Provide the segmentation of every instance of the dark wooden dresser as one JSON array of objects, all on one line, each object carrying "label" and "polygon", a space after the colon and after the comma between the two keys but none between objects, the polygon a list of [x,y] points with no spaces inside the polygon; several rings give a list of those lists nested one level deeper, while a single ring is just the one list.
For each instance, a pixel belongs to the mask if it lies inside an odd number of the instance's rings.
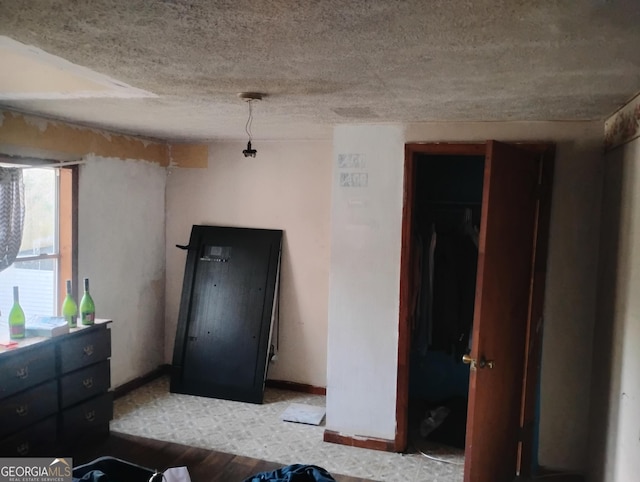
[{"label": "dark wooden dresser", "polygon": [[0,347],[0,457],[21,456],[50,456],[69,453],[74,447],[109,433],[109,424],[113,414],[113,404],[110,380],[111,334],[109,327],[110,320],[96,320],[95,325],[73,329],[70,333],[50,338],[27,338],[18,342],[18,346],[13,348]]}]

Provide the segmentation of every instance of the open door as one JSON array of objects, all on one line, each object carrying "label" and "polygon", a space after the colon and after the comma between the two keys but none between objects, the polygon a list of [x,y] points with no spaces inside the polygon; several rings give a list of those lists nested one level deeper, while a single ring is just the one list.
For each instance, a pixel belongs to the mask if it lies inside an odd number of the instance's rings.
[{"label": "open door", "polygon": [[471,364],[464,475],[464,482],[510,482],[516,475],[525,353],[532,281],[532,269],[538,208],[538,187],[540,175],[541,155],[494,141],[488,141],[486,153],[475,306],[471,354],[464,358]]}]

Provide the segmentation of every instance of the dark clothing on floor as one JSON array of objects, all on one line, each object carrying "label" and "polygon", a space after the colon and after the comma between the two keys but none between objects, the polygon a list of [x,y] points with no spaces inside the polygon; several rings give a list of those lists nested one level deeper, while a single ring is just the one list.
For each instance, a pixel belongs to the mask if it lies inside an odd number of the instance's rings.
[{"label": "dark clothing on floor", "polygon": [[262,472],[244,480],[244,482],[336,482],[334,478],[324,469],[319,466],[295,464],[294,465],[286,466],[271,472]]}]

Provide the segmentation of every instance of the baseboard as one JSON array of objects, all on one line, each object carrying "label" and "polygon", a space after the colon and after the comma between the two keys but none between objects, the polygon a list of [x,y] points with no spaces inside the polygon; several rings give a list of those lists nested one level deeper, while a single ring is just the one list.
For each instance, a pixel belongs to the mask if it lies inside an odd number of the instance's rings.
[{"label": "baseboard", "polygon": [[169,374],[170,370],[170,364],[163,364],[145,375],[138,377],[115,388],[113,392],[114,399],[117,399],[146,384],[161,376]]},{"label": "baseboard", "polygon": [[[171,364],[163,364],[150,372],[140,377],[136,378],[117,387],[113,390],[114,400],[125,395],[151,381],[162,376],[170,374],[171,368]],[[292,391],[311,394],[322,395],[326,395],[326,388],[294,382],[279,380],[266,380],[265,384],[267,387]]]},{"label": "baseboard", "polygon": [[563,469],[556,469],[540,466],[535,471],[535,475],[530,477],[522,476],[516,478],[514,482],[532,482],[540,480],[547,480],[556,482],[584,482],[586,479],[584,475],[567,471]]},{"label": "baseboard", "polygon": [[329,430],[325,430],[323,440],[327,442],[356,447],[376,450],[388,452],[395,452],[395,441],[391,440],[375,438],[370,438],[346,436],[334,431]]},{"label": "baseboard", "polygon": [[326,387],[319,387],[311,385],[293,382],[278,380],[266,380],[265,385],[270,388],[280,389],[305,393],[311,394],[322,395],[326,395]]}]

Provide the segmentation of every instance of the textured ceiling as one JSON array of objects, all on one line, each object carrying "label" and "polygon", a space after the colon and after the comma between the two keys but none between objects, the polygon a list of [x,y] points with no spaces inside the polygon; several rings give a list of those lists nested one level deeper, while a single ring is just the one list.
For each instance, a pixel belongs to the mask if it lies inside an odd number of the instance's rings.
[{"label": "textured ceiling", "polygon": [[640,0],[441,0],[341,0],[163,0],[0,0],[0,35],[33,46],[158,97],[118,98],[74,98],[72,90],[59,99],[30,96],[0,101],[7,108],[130,133],[170,139],[197,140],[243,137],[248,108],[235,94],[241,91],[261,91],[269,96],[254,107],[254,138],[329,138],[333,124],[384,122],[604,119],[640,89]]}]

